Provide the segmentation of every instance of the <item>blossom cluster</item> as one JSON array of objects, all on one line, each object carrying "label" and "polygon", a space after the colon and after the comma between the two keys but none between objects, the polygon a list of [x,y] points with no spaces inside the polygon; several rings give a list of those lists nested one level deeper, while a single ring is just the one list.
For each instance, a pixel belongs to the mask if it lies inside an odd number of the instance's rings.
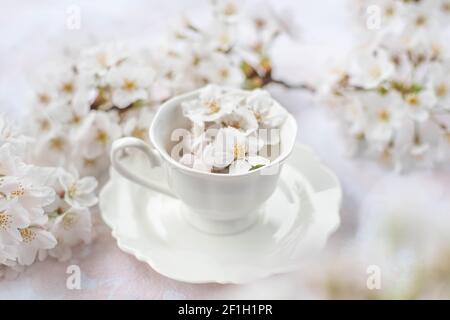
[{"label": "blossom cluster", "polygon": [[[441,1],[422,0],[418,1],[376,1],[381,13],[379,29],[363,31],[367,42],[353,52],[344,70],[339,70],[331,83],[327,85],[327,94],[333,103],[340,107],[338,113],[351,144],[354,153],[381,160],[401,171],[417,168],[429,168],[437,164],[449,163],[450,157],[450,52],[447,39],[449,30],[447,21],[450,17],[450,9]],[[363,1],[362,8],[366,9],[372,2]]]},{"label": "blossom cluster", "polygon": [[49,167],[40,167],[32,164],[32,158],[27,151],[35,140],[20,134],[8,124],[6,120],[0,117],[0,276],[8,270],[19,270],[24,266],[30,265],[37,259],[42,260],[49,256],[65,261],[71,257],[73,247],[81,243],[90,243],[92,234],[91,207],[97,203],[95,192],[97,185],[97,180],[92,177],[79,178],[77,171],[70,172],[61,168]]},{"label": "blossom cluster", "polygon": [[270,163],[270,158],[275,157],[275,151],[269,156],[264,147],[270,146],[279,147],[280,140],[279,129],[286,117],[286,112],[273,100],[268,92],[260,89],[256,89],[250,92],[237,90],[227,90],[215,85],[208,85],[199,92],[199,97],[182,103],[183,114],[190,120],[191,128],[190,134],[183,142],[183,153],[179,161],[183,164],[192,168],[208,172],[236,174],[243,173],[262,167]]},{"label": "blossom cluster", "polygon": [[63,65],[56,64],[50,74],[36,90],[26,128],[29,134],[38,137],[34,155],[38,164],[64,167],[74,167],[83,175],[92,175],[103,181],[109,167],[109,153],[112,141],[123,136],[132,136],[147,140],[147,131],[156,110],[161,103],[172,96],[213,83],[234,87],[258,87],[268,84],[273,80],[271,74],[272,68],[268,53],[275,39],[287,29],[287,24],[268,7],[257,12],[243,12],[235,1],[214,1],[210,19],[207,24],[201,24],[205,17],[196,24],[186,17],[179,21],[157,47],[119,44],[108,44],[84,50],[77,57],[70,57]]}]

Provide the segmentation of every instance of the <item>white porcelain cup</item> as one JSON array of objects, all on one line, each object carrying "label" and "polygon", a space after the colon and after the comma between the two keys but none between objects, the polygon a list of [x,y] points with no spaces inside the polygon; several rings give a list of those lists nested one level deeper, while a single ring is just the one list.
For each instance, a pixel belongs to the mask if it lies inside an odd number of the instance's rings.
[{"label": "white porcelain cup", "polygon": [[[192,99],[199,95],[198,90],[174,98],[166,102],[160,107],[153,120],[149,131],[149,135],[152,146],[139,139],[128,137],[122,138],[114,142],[111,151],[111,159],[113,167],[127,179],[153,190],[181,200],[181,209],[184,216],[193,226],[202,231],[215,234],[230,234],[239,232],[246,229],[254,223],[265,202],[275,191],[282,166],[294,147],[297,130],[296,120],[288,113],[287,117],[280,129],[280,153],[270,164],[258,169],[241,174],[232,175],[226,174],[203,172],[184,166],[170,156],[170,151],[177,142],[171,139],[172,132],[178,128],[189,128],[189,121],[183,116],[181,105],[183,101]],[[150,161],[151,166],[162,166],[165,172],[165,178],[169,189],[165,188],[166,183],[144,176],[139,172],[135,172],[122,163],[119,156],[125,148],[136,148],[144,152]],[[247,95],[249,91],[230,89]],[[279,104],[275,102],[276,108],[282,108]]]}]

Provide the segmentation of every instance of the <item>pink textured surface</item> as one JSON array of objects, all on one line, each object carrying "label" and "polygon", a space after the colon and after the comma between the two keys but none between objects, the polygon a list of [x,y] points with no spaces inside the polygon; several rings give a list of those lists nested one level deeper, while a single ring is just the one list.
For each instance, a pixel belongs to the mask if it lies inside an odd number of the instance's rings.
[{"label": "pink textured surface", "polygon": [[[119,250],[116,245],[115,240],[106,232],[98,238],[93,244],[79,253],[74,261],[67,263],[60,263],[50,260],[35,264],[17,279],[1,282],[0,289],[2,298],[33,298],[56,299],[163,299],[206,298],[210,292],[220,290],[221,286],[215,285],[200,285],[194,286],[176,281],[160,276],[146,264],[138,261],[131,256]],[[81,290],[67,290],[66,285],[66,267],[74,262],[80,267],[82,274]],[[17,286],[27,286],[26,290],[17,290]]]}]

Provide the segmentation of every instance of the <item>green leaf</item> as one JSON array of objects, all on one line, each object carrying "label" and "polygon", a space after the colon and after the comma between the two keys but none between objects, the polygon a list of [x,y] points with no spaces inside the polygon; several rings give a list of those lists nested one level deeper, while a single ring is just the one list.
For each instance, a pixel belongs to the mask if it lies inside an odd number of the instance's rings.
[{"label": "green leaf", "polygon": [[419,93],[423,89],[421,85],[417,84],[412,84],[410,88],[410,91],[413,93]]},{"label": "green leaf", "polygon": [[256,71],[247,61],[243,60],[242,62],[241,60],[240,68],[242,72],[243,72],[246,78],[251,78],[258,74],[257,73]]},{"label": "green leaf", "polygon": [[386,95],[388,93],[388,89],[382,86],[379,86],[377,90],[380,95]]},{"label": "green leaf", "polygon": [[143,106],[145,102],[144,100],[140,99],[132,103],[132,107],[135,108],[139,108]]},{"label": "green leaf", "polygon": [[264,164],[258,164],[253,166],[248,170],[251,171],[252,171],[260,168],[264,166]]}]

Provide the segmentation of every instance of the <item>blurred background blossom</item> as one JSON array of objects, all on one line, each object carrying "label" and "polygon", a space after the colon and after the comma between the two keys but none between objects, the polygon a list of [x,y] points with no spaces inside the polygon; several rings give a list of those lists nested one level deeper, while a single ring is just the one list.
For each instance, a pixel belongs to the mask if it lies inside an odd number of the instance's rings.
[{"label": "blurred background blossom", "polygon": [[447,40],[450,35],[450,13],[448,1],[434,0],[424,0],[414,1],[401,0],[397,1],[355,1],[355,17],[360,43],[345,60],[340,62],[334,73],[334,82],[324,86],[329,103],[335,105],[336,115],[341,118],[343,127],[353,154],[377,160],[400,171],[407,171],[441,166],[448,167],[450,163],[450,109],[449,104],[450,90],[450,47]]}]

